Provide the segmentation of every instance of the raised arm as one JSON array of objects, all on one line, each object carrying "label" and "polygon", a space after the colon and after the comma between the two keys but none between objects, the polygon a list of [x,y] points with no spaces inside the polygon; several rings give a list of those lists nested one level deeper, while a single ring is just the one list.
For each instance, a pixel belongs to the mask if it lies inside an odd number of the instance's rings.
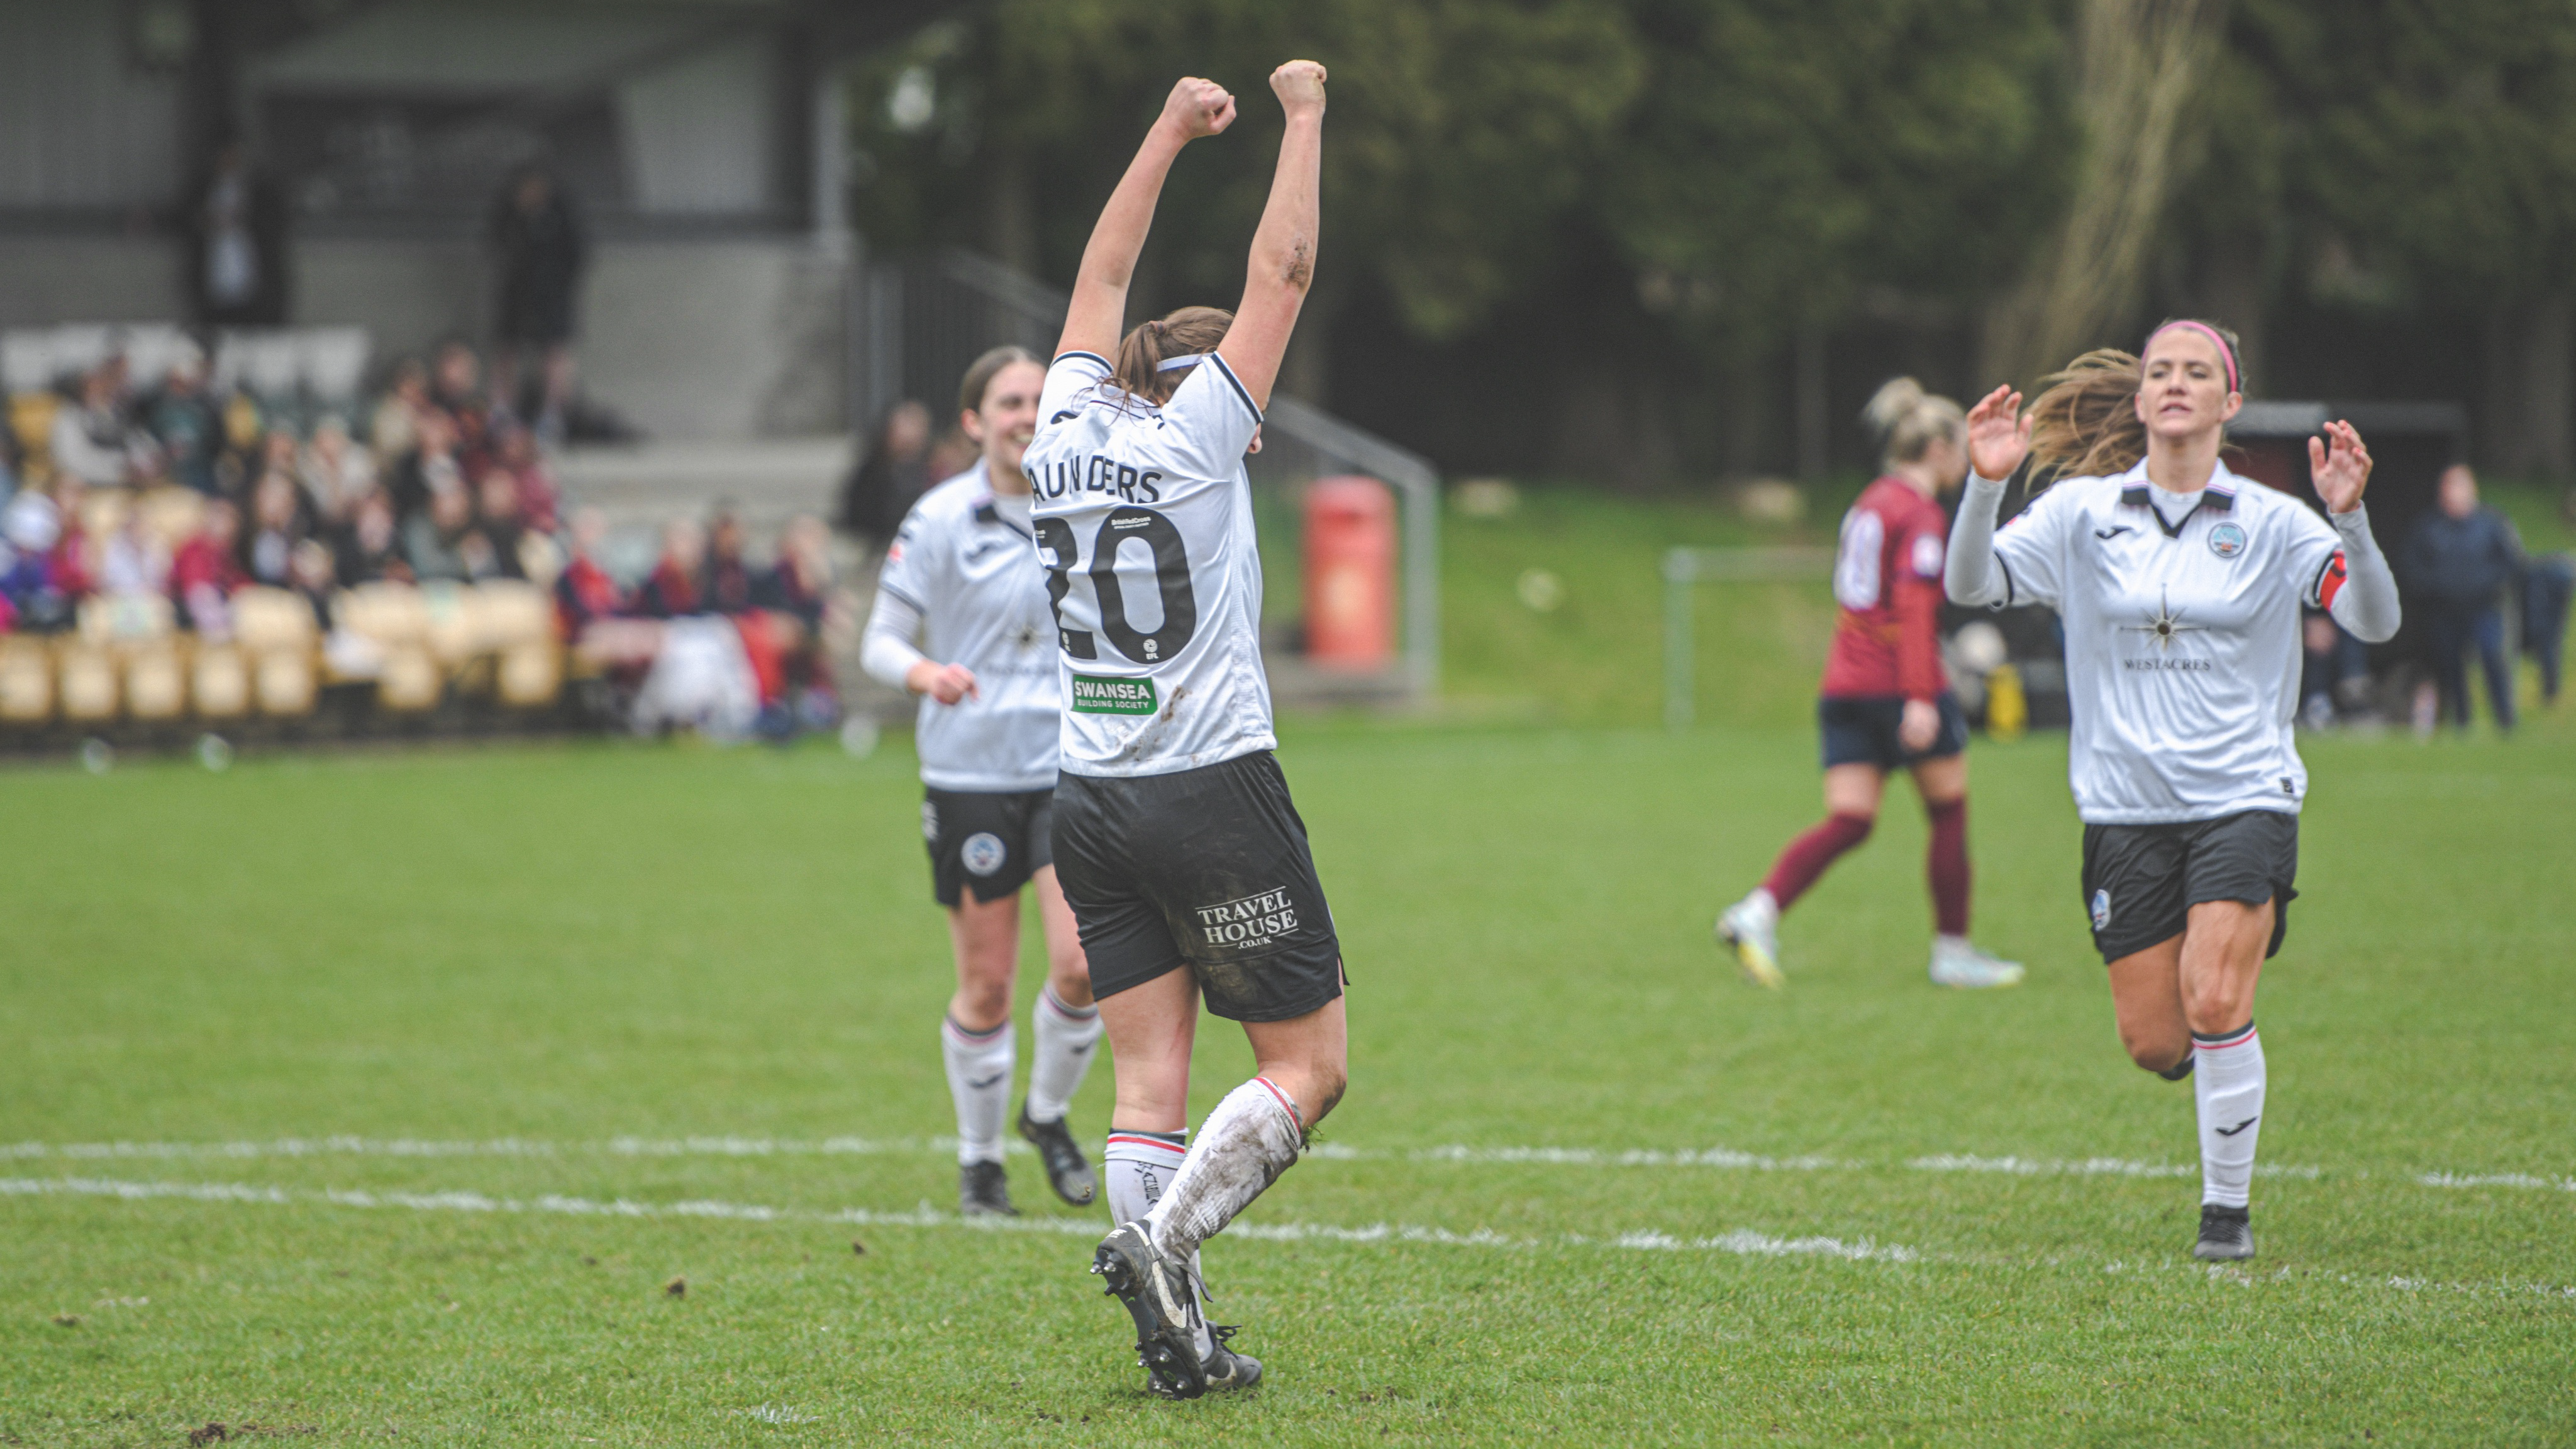
[{"label": "raised arm", "polygon": [[1159,195],[1173,160],[1190,140],[1222,132],[1236,117],[1235,99],[1214,81],[1186,77],[1179,81],[1102,211],[1084,251],[1056,354],[1084,350],[1111,359],[1119,342],[1132,275],[1150,227]]},{"label": "raised arm", "polygon": [[1325,67],[1312,61],[1293,60],[1275,70],[1270,81],[1286,112],[1286,126],[1267,203],[1251,247],[1244,294],[1219,353],[1259,407],[1266,408],[1297,318],[1312,281],[1319,234],[1319,182],[1322,122],[1325,110]]},{"label": "raised arm", "polygon": [[2341,539],[2344,573],[2340,582],[2322,580],[2317,599],[2346,631],[2367,643],[2381,643],[2393,638],[2402,620],[2401,602],[2394,576],[2371,531],[2362,500],[2373,463],[2357,431],[2346,421],[2327,422],[2323,437],[2309,439],[2313,485],[2327,508],[2327,519]]},{"label": "raised arm", "polygon": [[2007,601],[2009,588],[1993,567],[1993,540],[2004,487],[2027,454],[2034,421],[2021,411],[2022,395],[2008,387],[1998,387],[1971,410],[1966,422],[1971,468],[1954,521],[1945,561],[1945,591],[1952,602],[1969,606],[1997,604]]}]

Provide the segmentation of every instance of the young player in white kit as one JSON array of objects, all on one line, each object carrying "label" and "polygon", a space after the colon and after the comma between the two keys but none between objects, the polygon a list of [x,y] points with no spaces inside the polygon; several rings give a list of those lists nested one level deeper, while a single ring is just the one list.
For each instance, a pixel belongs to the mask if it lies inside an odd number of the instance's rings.
[{"label": "young player in white kit", "polygon": [[[1129,281],[1169,164],[1188,140],[1221,132],[1235,119],[1235,99],[1209,80],[1181,80],[1101,215],[1084,255],[1027,463],[1055,609],[1065,693],[1055,852],[1116,1055],[1117,1099],[1105,1162],[1114,1230],[1097,1248],[1093,1268],[1129,1309],[1152,1391],[1179,1398],[1256,1383],[1261,1368],[1204,1321],[1197,1251],[1298,1158],[1308,1132],[1343,1095],[1346,1039],[1340,945],[1279,765],[1258,635],[1262,583],[1245,464],[1314,268],[1325,71],[1313,62],[1290,61],[1270,77],[1287,124],[1237,312],[1190,307],[1119,337]],[[1188,1067],[1202,995],[1210,1011],[1243,1022],[1258,1074],[1223,1098],[1185,1149]]]},{"label": "young player in white kit", "polygon": [[872,676],[922,696],[916,738],[925,795],[922,818],[937,901],[948,910],[959,984],[942,1025],[942,1050],[958,1121],[961,1212],[1012,1215],[1003,1161],[1003,1127],[1015,1064],[1012,1007],[1020,946],[1020,888],[1034,885],[1049,955],[1049,978],[1033,1011],[1035,1052],[1017,1130],[1037,1148],[1054,1191],[1077,1207],[1094,1201],[1098,1182],[1063,1120],[1101,1034],[1083,954],[1052,863],[1052,799],[1057,770],[1059,695],[1044,573],[1033,545],[1030,484],[1021,463],[1036,423],[1043,368],[1026,350],[1010,346],[989,351],[969,368],[960,393],[961,424],[983,452],[975,467],[926,491],[908,513],[889,548],[863,642],[863,665]]},{"label": "young player in white kit", "polygon": [[[2267,1076],[2252,1011],[2262,963],[2282,945],[2296,875],[2298,814],[2309,780],[2294,745],[2303,606],[2324,608],[2356,638],[2384,642],[2399,626],[2397,589],[2361,506],[2371,461],[2355,429],[2336,421],[2309,445],[2313,484],[2328,513],[2231,473],[2220,459],[2224,425],[2243,404],[2233,339],[2211,324],[2183,320],[2159,327],[2137,358],[2107,349],[2077,358],[2023,417],[2020,394],[1999,387],[1969,412],[1970,479],[1951,534],[1945,588],[1962,605],[2050,604],[2062,618],[2071,709],[2070,780],[2084,829],[2082,887],[2097,948],[2108,966],[2120,1036],[2136,1064],[2174,1081],[2193,1072],[2205,1186],[2196,1257],[2219,1260],[2250,1258],[2249,1191]],[[1994,523],[2005,483],[2029,456],[2037,479],[2066,473],[2000,531]]]}]

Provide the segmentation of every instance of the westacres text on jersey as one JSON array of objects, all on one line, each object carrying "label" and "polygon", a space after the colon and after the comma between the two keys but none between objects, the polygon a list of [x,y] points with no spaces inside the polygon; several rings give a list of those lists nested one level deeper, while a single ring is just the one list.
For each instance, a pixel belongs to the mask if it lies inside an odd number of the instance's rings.
[{"label": "westacres text on jersey", "polygon": [[1071,461],[1041,465],[1029,474],[1036,497],[1056,500],[1077,492],[1115,493],[1128,503],[1156,503],[1162,498],[1156,483],[1165,477],[1158,469],[1139,469],[1097,453]]}]

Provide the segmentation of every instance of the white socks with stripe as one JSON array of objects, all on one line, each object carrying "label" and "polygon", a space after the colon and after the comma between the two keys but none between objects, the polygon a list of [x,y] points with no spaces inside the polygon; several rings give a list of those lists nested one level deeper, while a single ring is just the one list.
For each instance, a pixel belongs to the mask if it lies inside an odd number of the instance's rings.
[{"label": "white socks with stripe", "polygon": [[2237,1030],[2213,1035],[2193,1033],[2196,1061],[2194,1082],[2204,1179],[2203,1203],[2235,1208],[2247,1207],[2266,1088],[2266,1065],[2259,1037],[2251,1021]]},{"label": "white socks with stripe", "polygon": [[941,1033],[944,1062],[957,1114],[960,1165],[982,1162],[1001,1163],[1004,1157],[1003,1133],[1015,1062],[1015,1043],[1012,1023],[1008,1018],[984,1032],[968,1032],[951,1017],[944,1019]]},{"label": "white socks with stripe", "polygon": [[[1151,1209],[1177,1174],[1186,1157],[1186,1133],[1159,1133],[1113,1129],[1108,1136],[1104,1153],[1107,1199],[1113,1223],[1121,1224],[1148,1218]],[[1204,1319],[1198,1328],[1198,1347],[1203,1360],[1212,1341]],[[1188,1263],[1193,1281],[1204,1284],[1195,1252]]]},{"label": "white socks with stripe", "polygon": [[1073,1008],[1062,1004],[1050,986],[1044,987],[1033,1010],[1033,1055],[1026,1110],[1033,1121],[1044,1124],[1063,1120],[1091,1062],[1103,1029],[1097,1007]]},{"label": "white socks with stripe", "polygon": [[1154,1243],[1167,1258],[1188,1259],[1297,1160],[1304,1138],[1296,1103],[1266,1078],[1256,1077],[1226,1095],[1201,1126],[1196,1142],[1146,1219]]}]

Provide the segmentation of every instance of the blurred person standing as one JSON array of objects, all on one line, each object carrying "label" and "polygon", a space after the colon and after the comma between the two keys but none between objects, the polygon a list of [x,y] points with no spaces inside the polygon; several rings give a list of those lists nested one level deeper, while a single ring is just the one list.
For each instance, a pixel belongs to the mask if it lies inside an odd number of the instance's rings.
[{"label": "blurred person standing", "polygon": [[2437,508],[2420,519],[2406,546],[2403,569],[2414,604],[2425,624],[2430,659],[2444,704],[2460,730],[2470,725],[2467,655],[2474,648],[2484,675],[2496,727],[2509,733],[2516,723],[2514,665],[2505,648],[2502,607],[2505,590],[2515,582],[2523,566],[2523,546],[2512,524],[2500,512],[2481,503],[2475,475],[2466,464],[2454,464],[2440,477]]},{"label": "blurred person standing", "polygon": [[275,327],[284,325],[288,311],[289,263],[287,236],[288,208],[282,186],[252,161],[246,145],[235,135],[220,138],[207,169],[190,188],[182,219],[187,261],[185,289],[198,324],[221,327]]},{"label": "blurred person standing", "polygon": [[866,451],[843,485],[837,522],[844,531],[879,540],[888,538],[915,502],[936,479],[929,472],[934,427],[927,407],[908,398],[889,409],[869,441]]},{"label": "blurred person standing", "polygon": [[1036,427],[1044,371],[1026,350],[1007,346],[983,353],[965,373],[959,397],[962,426],[984,449],[976,465],[931,489],[908,512],[889,547],[863,640],[862,665],[872,677],[920,697],[916,739],[925,798],[921,816],[936,901],[949,915],[957,985],[941,1025],[941,1044],[959,1135],[961,1213],[1011,1215],[1002,1137],[1017,1059],[1012,1017],[1021,936],[1020,887],[1034,886],[1047,948],[1048,977],[1033,1011],[1034,1055],[1017,1131],[1037,1148],[1054,1192],[1077,1207],[1094,1201],[1099,1182],[1064,1121],[1102,1031],[1076,923],[1056,878],[1052,834],[1061,709],[1047,579],[1032,538],[1032,487],[1020,464]]},{"label": "blurred person standing", "polygon": [[577,212],[560,180],[542,163],[529,163],[517,171],[494,203],[486,234],[496,270],[495,351],[493,362],[493,401],[500,409],[525,417],[521,370],[532,363],[540,378],[534,426],[550,442],[562,441],[572,382],[572,353],[579,280],[586,261],[586,245]]},{"label": "blurred person standing", "polygon": [[2524,573],[2523,648],[2532,655],[2539,669],[2543,705],[2555,705],[2561,686],[2564,644],[2572,596],[2576,596],[2576,560],[2562,552],[2531,559]]}]

